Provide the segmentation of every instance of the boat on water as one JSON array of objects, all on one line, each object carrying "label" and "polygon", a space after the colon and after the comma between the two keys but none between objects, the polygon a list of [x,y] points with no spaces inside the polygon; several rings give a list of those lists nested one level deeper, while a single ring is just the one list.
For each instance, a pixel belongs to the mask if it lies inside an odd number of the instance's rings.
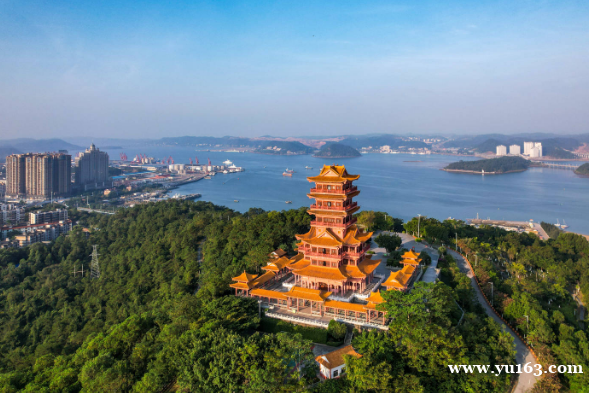
[{"label": "boat on water", "polygon": [[211,178],[211,176],[205,176],[204,179],[206,179],[210,180]]},{"label": "boat on water", "polygon": [[292,177],[293,174],[292,173],[284,172],[283,171],[283,176]]},{"label": "boat on water", "polygon": [[234,200],[235,203],[238,203],[240,201],[238,200]]},{"label": "boat on water", "polygon": [[566,223],[564,219],[563,220],[563,224],[561,224],[560,228],[563,229],[564,229],[568,228],[568,224],[567,226]]},{"label": "boat on water", "polygon": [[290,169],[286,168],[285,172],[288,173],[292,173],[290,174],[295,173],[296,173],[295,171]]},{"label": "boat on water", "polygon": [[307,166],[305,166],[305,169],[309,170],[313,169],[313,167]]},{"label": "boat on water", "polygon": [[228,174],[229,173],[226,169],[225,171],[224,169],[223,174]]},{"label": "boat on water", "polygon": [[292,201],[285,201],[286,204],[292,204]]},{"label": "boat on water", "polygon": [[559,221],[559,219],[557,219],[557,223],[555,224],[554,225],[559,228],[561,227],[561,225]]}]

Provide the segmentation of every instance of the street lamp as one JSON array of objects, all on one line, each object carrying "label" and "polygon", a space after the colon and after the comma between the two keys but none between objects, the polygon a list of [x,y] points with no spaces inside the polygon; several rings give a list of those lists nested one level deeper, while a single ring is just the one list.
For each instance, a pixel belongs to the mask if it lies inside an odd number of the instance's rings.
[{"label": "street lamp", "polygon": [[420,238],[420,220],[421,214],[418,214],[418,238]]}]

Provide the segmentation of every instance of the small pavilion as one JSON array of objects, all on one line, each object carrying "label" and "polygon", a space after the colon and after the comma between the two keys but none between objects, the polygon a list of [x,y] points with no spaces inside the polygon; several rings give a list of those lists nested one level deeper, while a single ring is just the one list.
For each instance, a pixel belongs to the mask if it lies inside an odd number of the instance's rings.
[{"label": "small pavilion", "polygon": [[415,251],[413,247],[412,249],[406,252],[402,255],[402,259],[400,263],[404,265],[404,266],[411,265],[415,267],[419,266],[422,260],[419,256]]},{"label": "small pavilion", "polygon": [[404,292],[408,290],[409,286],[414,275],[417,270],[414,265],[406,265],[400,270],[395,272],[391,272],[389,278],[381,284],[389,290],[396,290]]}]

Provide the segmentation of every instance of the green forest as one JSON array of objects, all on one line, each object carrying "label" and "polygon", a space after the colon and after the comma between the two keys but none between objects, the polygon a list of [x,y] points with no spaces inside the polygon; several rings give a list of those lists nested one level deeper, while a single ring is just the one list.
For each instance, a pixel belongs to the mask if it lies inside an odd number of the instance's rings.
[{"label": "green forest", "polygon": [[[509,232],[490,226],[473,227],[456,220],[439,221],[433,218],[421,217],[420,228],[422,235],[430,244],[445,245],[457,245],[470,259],[481,287],[488,298],[493,300],[494,306],[503,317],[527,339],[538,355],[540,362],[546,367],[553,364],[571,364],[582,365],[585,370],[589,367],[589,342],[586,331],[585,320],[579,320],[577,299],[589,299],[589,243],[585,237],[577,234],[551,231],[551,240],[543,241],[533,234]],[[586,392],[589,380],[586,374],[549,374],[535,387],[534,392],[557,392],[561,391]],[[441,278],[443,282],[452,282],[455,268],[438,263],[438,267],[442,267]],[[408,233],[417,232],[418,219],[414,218],[404,225]]]},{"label": "green forest", "polygon": [[529,161],[520,157],[504,157],[471,161],[461,161],[450,164],[444,168],[446,170],[457,171],[465,171],[482,172],[483,170],[488,173],[492,172],[497,173],[505,173],[515,171],[522,171],[527,169],[530,165]]},{"label": "green forest", "polygon": [[[256,274],[266,262],[268,253],[279,247],[292,254],[296,246],[294,234],[307,232],[311,218],[304,208],[279,212],[254,209],[242,214],[209,203],[171,200],[121,210],[111,216],[71,211],[71,215],[79,224],[72,233],[49,244],[37,244],[21,249],[0,250],[0,330],[0,391],[5,392],[225,392],[507,392],[512,383],[508,376],[497,377],[484,374],[449,374],[447,364],[514,364],[513,339],[485,314],[475,298],[469,279],[459,271],[451,256],[443,253],[438,266],[443,268],[442,280],[434,284],[419,284],[408,294],[392,291],[383,294],[387,302],[380,306],[392,317],[389,331],[356,331],[352,344],[364,357],[347,361],[348,378],[318,383],[310,338],[322,336],[312,329],[290,328],[259,318],[257,301],[233,296],[227,284],[243,270]],[[470,253],[478,249],[481,280],[497,280],[496,300],[504,303],[506,316],[520,327],[522,312],[530,316],[529,336],[553,363],[587,365],[586,336],[574,317],[574,304],[568,289],[579,284],[583,295],[589,290],[587,272],[588,241],[566,234],[548,242],[495,229],[469,227],[457,221],[439,222],[422,216],[420,229],[425,240],[450,243],[457,232],[459,245]],[[363,220],[374,227],[398,228],[400,220],[373,211],[364,215]],[[93,244],[98,245],[101,278],[93,279],[87,275]],[[574,391],[587,382],[580,376],[552,380],[552,386],[569,387]],[[513,277],[499,280],[503,259],[513,258],[506,269]],[[536,282],[532,278],[540,267],[545,275]],[[405,230],[412,231],[417,219],[405,223]],[[485,256],[498,258],[501,262],[487,261]]]}]

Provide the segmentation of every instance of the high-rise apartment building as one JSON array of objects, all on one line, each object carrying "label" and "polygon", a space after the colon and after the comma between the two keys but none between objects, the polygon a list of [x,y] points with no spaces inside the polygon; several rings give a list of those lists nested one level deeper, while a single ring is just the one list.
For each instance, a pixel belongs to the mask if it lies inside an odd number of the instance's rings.
[{"label": "high-rise apartment building", "polygon": [[542,157],[543,156],[542,143],[537,142],[534,144],[534,148],[537,149],[538,155],[538,157]]},{"label": "high-rise apartment building", "polygon": [[524,155],[530,155],[532,147],[533,149],[534,147],[534,142],[524,142]]},{"label": "high-rise apartment building", "polygon": [[498,145],[496,148],[496,155],[499,156],[503,156],[507,155],[507,147],[503,145]]},{"label": "high-rise apartment building", "polygon": [[82,190],[107,188],[112,186],[112,182],[109,177],[108,172],[109,157],[106,152],[102,152],[93,144],[86,151],[76,158],[75,183],[75,188]]},{"label": "high-rise apartment building", "polygon": [[509,146],[509,154],[514,155],[520,155],[521,153],[521,147],[518,145],[514,145],[516,144]]},{"label": "high-rise apartment building", "polygon": [[26,154],[16,154],[8,156],[6,161],[7,171],[7,183],[6,196],[9,198],[46,199],[53,197],[66,196],[70,194],[71,190],[71,155],[60,153],[28,153]]}]

